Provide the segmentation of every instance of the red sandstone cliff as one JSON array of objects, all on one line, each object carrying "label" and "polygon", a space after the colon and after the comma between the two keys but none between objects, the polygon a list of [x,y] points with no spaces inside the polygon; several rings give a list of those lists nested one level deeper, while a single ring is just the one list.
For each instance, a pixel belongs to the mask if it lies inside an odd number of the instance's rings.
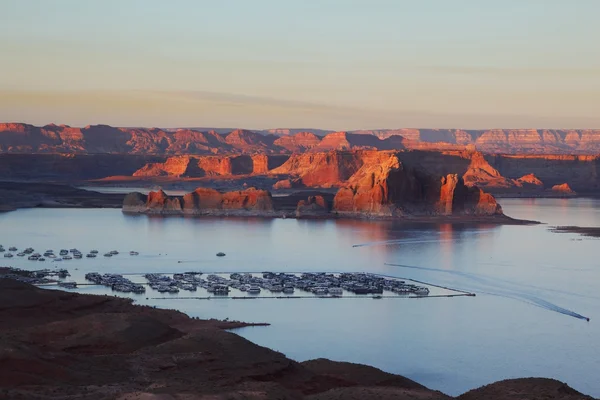
[{"label": "red sandstone cliff", "polygon": [[[391,129],[367,131],[333,132],[318,130],[299,132],[295,130],[274,130],[277,135],[267,131],[252,131],[240,129],[221,134],[214,130],[182,129],[173,130],[154,128],[121,128],[104,125],[87,126],[82,128],[50,124],[42,127],[18,123],[0,123],[0,152],[29,153],[82,153],[157,154],[173,155],[190,154],[275,154],[306,151],[312,149],[317,151],[374,149],[383,150],[415,149],[424,150],[464,150],[468,146],[485,153],[520,154],[585,154],[592,155],[600,153],[600,130],[553,130],[519,129],[467,130],[455,129]],[[280,137],[283,131],[294,135]],[[324,137],[317,136],[326,133]]]}]

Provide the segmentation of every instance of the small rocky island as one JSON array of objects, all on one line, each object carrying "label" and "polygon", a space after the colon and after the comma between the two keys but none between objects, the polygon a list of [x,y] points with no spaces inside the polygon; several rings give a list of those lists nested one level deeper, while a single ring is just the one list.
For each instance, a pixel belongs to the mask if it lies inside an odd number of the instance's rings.
[{"label": "small rocky island", "polygon": [[185,215],[238,216],[306,218],[377,218],[494,220],[510,222],[515,221],[503,214],[502,209],[493,196],[473,185],[467,185],[462,178],[455,174],[436,177],[415,169],[405,167],[394,154],[376,153],[380,159],[365,164],[345,182],[334,195],[312,194],[297,202],[293,208],[280,206],[282,199],[271,195],[270,191],[251,188],[237,191],[221,192],[208,188],[200,188],[183,196],[169,196],[162,190],[151,192],[147,195],[138,192],[128,193],[123,202],[123,212],[165,215]]}]

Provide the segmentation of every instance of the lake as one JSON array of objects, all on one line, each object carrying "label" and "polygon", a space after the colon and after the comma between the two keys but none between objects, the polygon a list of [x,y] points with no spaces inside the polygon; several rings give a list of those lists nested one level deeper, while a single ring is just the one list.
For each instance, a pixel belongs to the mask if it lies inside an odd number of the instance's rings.
[{"label": "lake", "polygon": [[[245,328],[235,331],[253,342],[280,351],[299,361],[321,357],[367,364],[411,378],[427,386],[452,395],[504,378],[538,376],[560,379],[585,394],[600,396],[600,381],[596,378],[600,367],[600,240],[577,235],[552,233],[547,228],[556,225],[600,226],[600,201],[591,199],[500,199],[505,212],[512,217],[545,222],[539,226],[507,226],[458,224],[407,224],[384,221],[261,219],[230,219],[130,216],[113,209],[29,209],[0,214],[0,243],[6,247],[33,247],[38,251],[76,247],[85,252],[95,248],[102,253],[115,249],[122,253],[115,257],[40,263],[21,258],[2,259],[2,265],[31,269],[62,267],[70,270],[73,280],[84,282],[83,275],[90,271],[134,274],[137,280],[145,272],[255,272],[267,270],[279,272],[369,272],[423,281],[477,293],[476,297],[410,299],[406,298],[276,299],[251,301],[178,299],[182,295],[156,300],[164,295],[149,290],[145,295],[128,295],[140,303],[178,309],[192,316],[272,323],[269,327]],[[88,293],[108,293],[106,287],[82,286],[77,291]],[[139,251],[140,256],[128,256],[129,249]],[[226,257],[215,257],[218,251],[226,252]]]}]

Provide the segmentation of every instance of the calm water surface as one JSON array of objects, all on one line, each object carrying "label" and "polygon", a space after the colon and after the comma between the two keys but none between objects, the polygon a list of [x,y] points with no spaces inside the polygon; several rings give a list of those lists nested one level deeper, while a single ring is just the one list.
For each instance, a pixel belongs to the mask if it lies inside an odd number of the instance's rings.
[{"label": "calm water surface", "polygon": [[[535,226],[496,226],[455,224],[410,225],[387,222],[236,219],[153,218],[123,215],[119,210],[103,209],[78,210],[32,209],[0,214],[0,243],[5,246],[32,247],[38,250],[78,247],[81,251],[138,250],[141,256],[75,260],[58,263],[36,263],[19,258],[1,259],[0,263],[31,269],[59,266],[68,268],[76,281],[83,282],[83,275],[90,271],[124,273],[203,271],[207,272],[262,271],[365,271],[421,280],[475,292],[478,297],[413,299],[315,299],[246,301],[224,300],[145,299],[164,296],[150,291],[143,295],[129,295],[141,303],[179,309],[193,316],[223,318],[272,323],[270,327],[246,328],[236,331],[256,343],[278,350],[299,361],[320,357],[368,364],[409,377],[427,386],[454,395],[489,382],[512,377],[540,376],[557,378],[590,395],[600,396],[600,324],[600,240],[548,232],[549,225],[600,226],[600,201],[587,199],[502,199],[504,211],[513,217],[546,222]],[[104,287],[80,287],[80,292],[105,293]],[[228,253],[224,258],[214,257],[217,251]],[[592,318],[588,323],[579,316]]]}]

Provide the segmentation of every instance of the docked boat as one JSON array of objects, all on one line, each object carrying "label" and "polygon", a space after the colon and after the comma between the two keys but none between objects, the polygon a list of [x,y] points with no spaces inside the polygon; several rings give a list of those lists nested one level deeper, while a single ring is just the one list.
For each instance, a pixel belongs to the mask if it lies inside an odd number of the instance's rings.
[{"label": "docked boat", "polygon": [[82,254],[80,253],[75,253],[73,256],[73,258],[77,259],[81,259],[82,258]]},{"label": "docked boat", "polygon": [[45,258],[41,257],[37,258],[37,261],[45,261]]},{"label": "docked boat", "polygon": [[425,296],[429,295],[429,289],[425,287],[420,287],[415,290],[414,289],[414,294],[415,294],[419,296]]},{"label": "docked boat", "polygon": [[25,253],[23,252],[21,252],[17,254],[17,256],[22,257],[26,256],[25,255]]},{"label": "docked boat", "polygon": [[285,294],[293,294],[294,292],[294,287],[291,285],[288,284],[284,285],[282,292]]},{"label": "docked boat", "polygon": [[260,287],[258,285],[254,284],[252,284],[247,290],[248,293],[251,294],[259,294],[261,291]]},{"label": "docked boat", "polygon": [[104,257],[111,257],[114,255],[111,253],[106,253],[105,252]]},{"label": "docked boat", "polygon": [[99,253],[98,250],[94,250],[96,249],[92,250],[89,252],[92,254],[98,254]]},{"label": "docked boat", "polygon": [[343,295],[343,291],[342,288],[336,287],[332,287],[328,289],[329,294],[333,296],[339,297]]},{"label": "docked boat", "polygon": [[139,252],[135,251],[131,251],[128,253],[132,256],[136,256],[139,255]]},{"label": "docked boat", "polygon": [[114,250],[113,250],[109,252],[111,255],[118,255],[119,253],[118,251]]},{"label": "docked boat", "polygon": [[94,258],[96,257],[96,253],[90,253],[85,256],[88,258]]},{"label": "docked boat", "polygon": [[72,260],[73,258],[72,256],[66,255],[62,257],[64,261],[65,260]]},{"label": "docked boat", "polygon": [[4,257],[8,258],[12,258],[13,256],[13,254],[11,253],[6,253],[5,252]]},{"label": "docked boat", "polygon": [[62,249],[59,251],[59,255],[63,256],[68,254],[69,253],[68,250],[64,249]]},{"label": "docked boat", "polygon": [[75,282],[58,282],[58,286],[61,287],[69,289],[73,289],[77,288],[77,283]]},{"label": "docked boat", "polygon": [[12,252],[16,252],[18,249],[16,247],[12,246],[11,248],[10,246],[8,250]]},{"label": "docked boat", "polygon": [[28,260],[33,261],[37,261],[39,258],[39,256],[38,256],[30,255],[32,256],[28,256]]}]

